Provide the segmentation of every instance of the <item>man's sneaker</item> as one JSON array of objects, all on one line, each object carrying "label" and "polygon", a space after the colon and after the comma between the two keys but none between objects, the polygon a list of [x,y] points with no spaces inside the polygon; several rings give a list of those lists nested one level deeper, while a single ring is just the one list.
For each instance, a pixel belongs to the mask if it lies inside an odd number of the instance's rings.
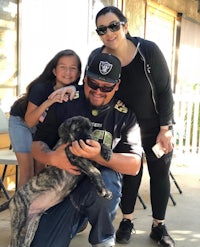
[{"label": "man's sneaker", "polygon": [[120,223],[119,228],[116,233],[116,242],[122,244],[128,244],[132,233],[133,233],[133,229],[135,232],[134,228],[134,224],[130,221],[132,220],[127,219],[123,219]]},{"label": "man's sneaker", "polygon": [[175,245],[175,243],[171,236],[168,233],[165,225],[161,223],[160,223],[156,226],[154,228],[152,224],[152,229],[150,235],[150,236],[153,240],[157,241],[158,244],[164,247],[174,247]]}]

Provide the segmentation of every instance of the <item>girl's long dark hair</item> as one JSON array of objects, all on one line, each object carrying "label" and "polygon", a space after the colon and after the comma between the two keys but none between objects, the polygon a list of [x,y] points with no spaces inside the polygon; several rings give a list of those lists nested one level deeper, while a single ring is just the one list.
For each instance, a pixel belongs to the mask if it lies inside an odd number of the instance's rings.
[{"label": "girl's long dark hair", "polygon": [[[28,97],[33,86],[38,83],[49,84],[47,83],[52,83],[53,87],[54,86],[56,82],[55,78],[57,77],[53,74],[53,69],[56,68],[57,65],[60,58],[66,56],[75,56],[77,60],[78,65],[78,69],[81,75],[81,72],[82,66],[80,58],[73,50],[67,49],[59,52],[52,58],[46,66],[43,72],[36,78],[31,82],[30,82],[26,88],[26,93],[22,94],[20,98],[16,100],[12,106],[13,107],[17,106],[15,105],[20,105],[23,107],[25,112],[28,104]],[[72,83],[73,84],[78,84],[79,80],[80,80],[80,76]]]},{"label": "girl's long dark hair", "polygon": [[[74,56],[77,58],[78,68],[79,72],[81,72],[81,68],[82,66],[80,58],[73,50],[67,49],[68,50],[63,50],[56,54],[49,62],[46,66],[44,70],[41,75],[40,75],[29,84],[26,89],[26,95],[28,96],[32,87],[36,84],[39,83],[43,83],[45,84],[52,83],[54,86],[56,82],[55,78],[57,77],[53,74],[53,69],[56,68],[58,62],[61,57],[66,56]],[[80,75],[79,78],[77,78],[75,82],[71,83],[74,84],[78,84],[78,83],[80,79]]]}]

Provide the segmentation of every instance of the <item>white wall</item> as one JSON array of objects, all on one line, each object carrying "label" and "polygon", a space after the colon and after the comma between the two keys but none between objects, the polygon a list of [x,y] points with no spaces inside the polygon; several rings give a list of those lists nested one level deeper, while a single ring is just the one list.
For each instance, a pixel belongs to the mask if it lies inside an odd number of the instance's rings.
[{"label": "white wall", "polygon": [[88,42],[88,27],[90,4],[90,0],[45,0],[22,0],[20,7],[20,53],[20,72],[19,70],[20,93],[25,92],[26,85],[41,73],[48,62],[58,51],[65,49],[72,49],[76,51],[81,58],[83,65],[83,70],[89,54],[90,50]]}]

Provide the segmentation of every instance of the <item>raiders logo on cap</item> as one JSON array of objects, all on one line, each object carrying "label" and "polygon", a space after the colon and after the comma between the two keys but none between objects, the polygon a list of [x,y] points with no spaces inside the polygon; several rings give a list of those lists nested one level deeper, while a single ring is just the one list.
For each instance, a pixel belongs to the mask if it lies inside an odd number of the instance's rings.
[{"label": "raiders logo on cap", "polygon": [[95,79],[107,82],[114,83],[118,83],[121,75],[121,63],[119,59],[113,55],[105,53],[100,53],[93,57],[92,57],[88,64],[86,68],[86,75],[92,79]]},{"label": "raiders logo on cap", "polygon": [[109,74],[113,66],[113,65],[108,62],[100,61],[99,66],[99,70],[102,75],[106,75]]}]

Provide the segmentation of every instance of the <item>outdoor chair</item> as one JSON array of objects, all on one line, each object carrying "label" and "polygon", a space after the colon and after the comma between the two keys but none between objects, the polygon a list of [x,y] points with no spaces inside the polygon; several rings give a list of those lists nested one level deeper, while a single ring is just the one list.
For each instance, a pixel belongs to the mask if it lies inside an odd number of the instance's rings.
[{"label": "outdoor chair", "polygon": [[[9,165],[15,165],[16,169],[15,180],[15,190],[17,190],[18,178],[18,163],[14,152],[12,150],[10,145],[9,147],[0,149],[0,165],[3,166],[4,166],[3,169],[0,179],[0,190],[2,190],[7,200],[10,200],[11,196],[10,196],[8,191],[5,186],[4,183],[5,178],[7,169]],[[0,134],[8,134],[8,119],[0,107]]]},{"label": "outdoor chair", "polygon": [[[171,171],[170,172],[169,174],[171,179],[174,183],[180,194],[182,194],[182,191],[176,180]],[[147,207],[144,201],[139,193],[138,193],[137,197],[142,205],[145,210]],[[174,198],[171,193],[170,194],[169,198],[170,198],[174,206],[176,206],[176,200],[175,202]],[[144,164],[144,159],[145,155],[143,157],[143,162]]]}]

